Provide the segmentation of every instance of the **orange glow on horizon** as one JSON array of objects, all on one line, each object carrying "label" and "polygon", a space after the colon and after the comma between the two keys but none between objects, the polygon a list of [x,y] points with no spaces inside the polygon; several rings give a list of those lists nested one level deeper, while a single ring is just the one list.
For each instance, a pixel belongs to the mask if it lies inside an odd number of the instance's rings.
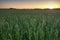
[{"label": "orange glow on horizon", "polygon": [[11,8],[22,9],[31,9],[38,8],[42,9],[49,8],[49,9],[60,8],[60,5],[56,3],[55,3],[51,2],[53,3],[44,4],[40,5],[42,4],[38,5],[37,4],[35,5],[21,5],[23,6],[15,5],[9,5],[11,6],[6,5],[0,6],[0,8]]}]

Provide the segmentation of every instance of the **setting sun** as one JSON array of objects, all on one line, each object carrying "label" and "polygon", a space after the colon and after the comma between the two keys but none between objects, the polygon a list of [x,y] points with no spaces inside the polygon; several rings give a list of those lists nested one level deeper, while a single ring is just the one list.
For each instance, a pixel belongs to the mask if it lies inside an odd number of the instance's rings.
[{"label": "setting sun", "polygon": [[51,9],[58,8],[58,5],[55,3],[51,3],[47,5],[47,8]]},{"label": "setting sun", "polygon": [[56,5],[54,4],[50,4],[48,8],[51,9],[55,8]]}]

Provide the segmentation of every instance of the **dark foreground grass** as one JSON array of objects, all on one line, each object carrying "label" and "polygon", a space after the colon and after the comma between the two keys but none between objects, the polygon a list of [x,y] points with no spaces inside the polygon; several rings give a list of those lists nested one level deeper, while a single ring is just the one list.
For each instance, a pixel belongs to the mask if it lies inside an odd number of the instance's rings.
[{"label": "dark foreground grass", "polygon": [[42,10],[0,10],[0,40],[60,40],[60,14],[59,10],[46,10],[48,11]]}]

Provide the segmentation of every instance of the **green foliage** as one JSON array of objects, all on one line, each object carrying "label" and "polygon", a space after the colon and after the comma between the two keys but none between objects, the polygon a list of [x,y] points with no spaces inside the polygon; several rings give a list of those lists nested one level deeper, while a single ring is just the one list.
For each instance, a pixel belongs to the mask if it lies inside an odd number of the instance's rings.
[{"label": "green foliage", "polygon": [[50,11],[46,10],[48,11],[41,10],[43,11],[39,10],[31,10],[33,11],[29,10],[0,10],[0,40],[60,40],[60,18],[59,11],[55,10],[55,12],[53,9],[51,13],[51,9]]}]

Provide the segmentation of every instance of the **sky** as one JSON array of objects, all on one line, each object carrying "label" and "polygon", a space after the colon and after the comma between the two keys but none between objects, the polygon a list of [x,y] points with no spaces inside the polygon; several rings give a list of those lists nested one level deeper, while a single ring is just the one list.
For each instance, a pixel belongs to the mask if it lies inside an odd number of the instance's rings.
[{"label": "sky", "polygon": [[41,9],[46,8],[60,8],[60,0],[0,0],[0,8],[15,8],[19,9],[28,8],[43,8]]}]

